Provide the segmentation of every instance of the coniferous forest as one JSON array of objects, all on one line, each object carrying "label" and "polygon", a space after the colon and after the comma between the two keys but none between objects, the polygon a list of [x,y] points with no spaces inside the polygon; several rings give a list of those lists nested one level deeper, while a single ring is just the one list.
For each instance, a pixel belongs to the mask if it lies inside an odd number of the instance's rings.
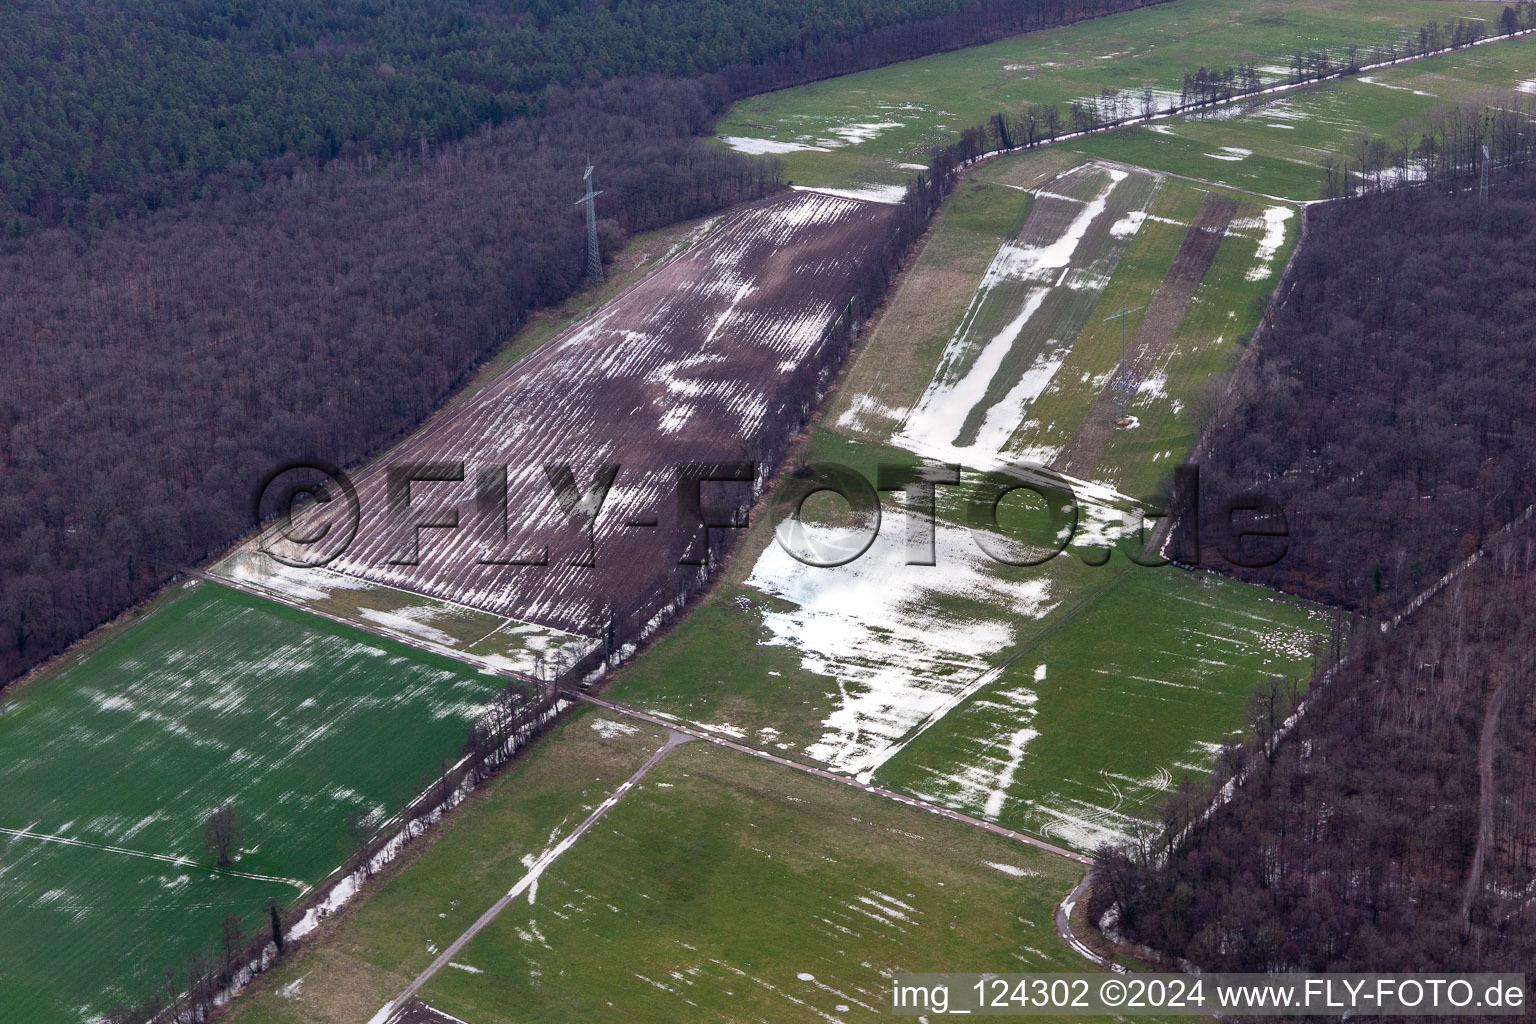
[{"label": "coniferous forest", "polygon": [[829,0],[812,5],[748,0],[503,0],[422,4],[398,0],[341,0],[337,3],[146,0],[107,7],[54,0],[21,0],[0,10],[0,139],[0,221],[12,235],[55,223],[99,225],[123,212],[143,212],[203,193],[207,175],[223,171],[244,187],[289,168],[294,159],[326,160],[409,150],[466,137],[482,125],[560,114],[563,90],[624,78],[720,76],[719,86],[737,96],[1148,4],[1146,0]]}]

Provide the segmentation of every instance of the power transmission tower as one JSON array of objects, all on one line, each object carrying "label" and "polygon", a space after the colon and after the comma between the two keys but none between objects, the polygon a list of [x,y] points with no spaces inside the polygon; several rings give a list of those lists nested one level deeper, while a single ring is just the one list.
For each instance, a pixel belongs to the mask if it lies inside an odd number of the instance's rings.
[{"label": "power transmission tower", "polygon": [[1130,398],[1130,383],[1128,373],[1128,354],[1127,321],[1128,314],[1146,309],[1145,305],[1127,309],[1122,298],[1122,310],[1118,313],[1106,318],[1103,322],[1119,319],[1121,323],[1122,335],[1122,347],[1120,363],[1115,382],[1111,385],[1115,388],[1118,413],[1117,424],[1126,420]]},{"label": "power transmission tower", "polygon": [[598,245],[594,200],[602,192],[593,190],[592,181],[593,167],[588,160],[584,174],[585,193],[574,205],[585,205],[585,211],[587,231],[587,271],[586,278],[589,283],[599,283],[604,280],[601,255]]}]

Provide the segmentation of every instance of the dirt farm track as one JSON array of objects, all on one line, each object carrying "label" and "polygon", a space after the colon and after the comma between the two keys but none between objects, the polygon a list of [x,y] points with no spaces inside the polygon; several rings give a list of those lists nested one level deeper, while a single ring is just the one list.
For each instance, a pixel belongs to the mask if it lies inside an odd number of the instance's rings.
[{"label": "dirt farm track", "polygon": [[[700,580],[703,556],[729,542],[731,530],[706,530],[689,494],[702,495],[705,518],[722,523],[754,497],[842,361],[875,281],[881,280],[896,207],[807,191],[791,191],[738,210],[693,247],[493,381],[487,388],[357,475],[361,521],[355,538],[330,568],[354,576],[588,636],[611,634],[619,644],[634,639]],[[690,482],[680,465],[716,465],[753,463],[757,483],[743,482]],[[618,467],[594,521],[594,482],[605,479]]]}]

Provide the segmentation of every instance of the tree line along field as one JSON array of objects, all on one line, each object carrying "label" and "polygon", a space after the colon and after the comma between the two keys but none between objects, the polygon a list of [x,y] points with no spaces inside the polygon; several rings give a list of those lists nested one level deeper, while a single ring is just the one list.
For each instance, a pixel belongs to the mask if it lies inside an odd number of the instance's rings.
[{"label": "tree line along field", "polygon": [[[1075,100],[1099,102],[1105,88],[1130,93],[1139,112],[1143,89],[1151,88],[1160,109],[1179,99],[1185,74],[1252,63],[1268,85],[1289,80],[1293,55],[1325,47],[1340,60],[1352,45],[1367,54],[1373,45],[1398,42],[1432,20],[1447,26],[1461,17],[1494,27],[1501,8],[1494,4],[1409,0],[1293,4],[1267,0],[1197,0],[1158,6],[792,88],[740,101],[716,124],[716,133],[740,150],[780,155],[788,178],[798,183],[845,187],[902,182],[931,148],[1000,111],[1018,113],[1031,104],[1066,106]],[[1146,137],[1128,149],[1124,131],[1086,140],[1080,151],[1297,199],[1315,199],[1321,192],[1322,171],[1308,177],[1302,166],[1281,159],[1292,145],[1343,154],[1354,139],[1331,130],[1324,113],[1309,138],[1260,132],[1267,146],[1224,136],[1225,121],[1195,135],[1206,147],[1173,144],[1180,158],[1158,157],[1171,140]],[[1441,103],[1514,86],[1530,74],[1504,75],[1485,62],[1509,43],[1453,54],[1388,72],[1394,76],[1433,72],[1459,79]],[[1356,117],[1380,133],[1427,109],[1422,96],[1379,88],[1378,96],[1359,96]],[[1205,153],[1221,153],[1222,144],[1269,153],[1261,175],[1251,167],[1223,168]],[[1305,92],[1308,96],[1354,85],[1337,83]],[[1296,122],[1297,136],[1309,127]]]},{"label": "tree line along field", "polygon": [[[353,814],[375,829],[434,779],[445,759],[456,759],[467,729],[505,680],[212,583],[192,583],[157,606],[148,616],[7,696],[0,713],[0,882],[10,926],[27,941],[12,944],[0,969],[0,1017],[41,1022],[72,1021],[104,1013],[118,1000],[131,1003],[162,983],[165,967],[182,967],[194,950],[219,959],[216,943],[226,915],[238,914],[247,934],[266,925],[267,900],[286,907],[351,855],[358,840],[347,824]],[[216,872],[202,833],[211,807],[231,801],[247,837],[228,872]]]},{"label": "tree line along field", "polygon": [[[1219,118],[1182,117],[1072,144],[1073,150],[1086,155],[1109,155],[1142,165],[1296,200],[1310,200],[1325,196],[1330,167],[1349,163],[1357,188],[1379,178],[1360,179],[1361,164],[1377,167],[1389,182],[1403,173],[1397,166],[1405,150],[1410,165],[1418,161],[1420,140],[1435,133],[1437,120],[1459,107],[1529,109],[1531,81],[1536,77],[1536,39],[1519,37],[1405,64],[1227,111]],[[1362,150],[1362,137],[1383,147],[1378,155]],[[1407,175],[1419,176],[1411,166]]]},{"label": "tree line along field", "polygon": [[[764,524],[752,527],[726,580],[683,624],[625,673],[614,692],[623,699],[1084,848],[1124,827],[1184,772],[1208,768],[1215,747],[1243,722],[1244,700],[1255,681],[1305,675],[1321,623],[1315,609],[1272,593],[1175,571],[1087,565],[1072,553],[1033,573],[988,565],[965,534],[959,503],[947,497],[940,507],[941,563],[958,571],[952,579],[881,576],[876,558],[898,566],[906,516],[894,510],[875,550],[858,566],[846,591],[778,562]],[[4,837],[41,934],[71,937],[90,927],[89,948],[43,943],[14,962],[33,974],[72,958],[84,965],[52,997],[127,965],[116,991],[130,999],[182,954],[173,946],[192,930],[211,936],[228,909],[257,914],[314,881],[348,853],[347,809],[393,811],[455,750],[486,695],[499,688],[490,676],[262,600],[200,584],[88,656],[12,696],[0,735],[16,729],[17,744],[42,746],[27,722],[70,722],[97,763],[62,762],[54,749],[8,790],[14,800],[56,793],[54,829],[123,852],[51,843],[45,857],[24,834]],[[912,462],[903,417],[932,387],[941,363],[960,381],[1042,287],[1060,293],[1022,343],[1067,341],[1067,352],[1009,347],[984,395],[994,406],[1044,362],[1057,364],[995,453],[1066,451],[1110,390],[1119,356],[1119,326],[1105,318],[1163,296],[1155,339],[1146,313],[1131,313],[1127,334],[1163,360],[1136,367],[1133,429],[1110,433],[1081,473],[1107,509],[1146,493],[1195,439],[1202,384],[1235,356],[1289,254],[1299,219],[1270,213],[1288,204],[1232,189],[1181,181],[1186,154],[1134,167],[1129,155],[1093,151],[1120,136],[1003,159],[978,168],[947,208],[806,451],[866,468],[881,460]],[[467,820],[458,861],[421,877],[415,867],[378,896],[409,893],[410,913],[434,931],[408,932],[398,916],[345,951],[319,946],[283,975],[288,995],[266,990],[252,1009],[257,1019],[365,1019],[521,872],[506,856],[511,847],[529,854],[624,773],[601,768],[587,788],[573,785],[538,796],[524,839],[471,842],[486,826],[483,812]],[[709,784],[685,784],[674,766],[706,755],[687,747],[637,794],[655,800],[608,821],[547,878],[575,903],[584,876],[601,877],[612,889],[663,881],[663,866],[692,865],[715,851],[745,874],[751,822],[697,811],[723,807],[762,807],[764,822],[794,823],[763,804],[755,765],[714,771]],[[788,942],[739,879],[725,878],[665,921],[672,929],[637,930],[601,915],[538,925],[560,952],[611,941],[658,965],[679,954],[661,938],[744,914],[762,928],[764,941]],[[254,843],[235,870],[279,880],[225,876],[131,855],[206,856],[199,845],[202,817],[231,775],[216,758],[249,748],[248,788],[234,793]],[[392,625],[401,638],[421,638],[422,627],[446,632],[445,649],[488,653],[470,636],[487,621],[404,591],[327,592],[318,609],[366,621],[365,610],[405,618]],[[475,1015],[490,1015],[508,992],[532,992],[532,978],[449,969],[428,992]],[[1047,248],[1069,235],[1081,209],[1102,199],[1106,216],[1091,218],[1061,269],[1038,279],[1000,274],[1001,287],[981,287],[991,271],[1012,267],[1007,251]],[[157,892],[149,906],[207,916],[192,928],[166,914],[113,915],[55,882],[77,869],[115,898],[131,889]],[[141,751],[162,750],[148,772],[133,775],[139,809],[101,807],[88,789],[77,811],[72,777],[117,778],[136,770]],[[477,940],[488,963],[525,965],[527,951],[552,955],[505,920]],[[963,874],[957,881],[1031,887],[1019,898],[1046,907],[1070,887],[1043,865],[1038,876]],[[1067,957],[1050,933],[1049,914],[998,924],[1007,947]],[[804,873],[790,903],[859,902],[837,871]],[[756,983],[763,1008],[787,993],[817,1000],[830,994],[778,963]],[[659,1015],[675,1011],[673,993],[638,978],[616,983],[610,995]],[[896,627],[847,628],[834,606],[852,596]],[[562,976],[542,996],[553,1013],[581,1006],[587,996]],[[1517,68],[1519,54],[1500,45],[1437,60],[1513,55],[1475,73],[1493,78]],[[179,735],[167,721],[194,702],[209,719],[207,734]],[[409,700],[380,707],[371,688],[378,664]],[[190,823],[156,817],[167,791],[183,797]],[[1344,83],[1390,106],[1407,94],[1374,83]],[[958,420],[960,433],[982,437],[987,412],[974,405]],[[1240,186],[1271,195],[1289,192],[1235,180],[1243,161],[1208,158]],[[27,802],[5,811],[0,827],[33,828]],[[480,870],[484,899],[445,895]],[[698,823],[697,841],[659,832],[656,822]],[[905,865],[868,866],[913,878],[932,866],[921,858]],[[710,999],[741,977],[716,964]],[[848,984],[875,991],[874,977],[849,967]],[[484,388],[458,407],[485,416]],[[202,700],[199,681],[223,679],[213,701]],[[1173,132],[1220,127],[1194,121],[1169,122]],[[1403,9],[1402,25],[1431,5],[1383,5]],[[1427,15],[1445,17],[1454,6],[1436,3]]]},{"label": "tree line along field", "polygon": [[[882,1015],[888,972],[944,962],[956,969],[1080,970],[1083,964],[1052,933],[1052,910],[1081,874],[1076,864],[908,807],[701,743],[677,747],[588,834],[542,874],[532,898],[520,898],[464,948],[421,994],[433,1006],[469,1021],[588,1019],[618,1012],[634,1020],[709,1021],[730,1017],[863,1020]],[[328,940],[285,964],[237,1002],[232,1019],[243,1024],[362,1024],[395,995],[516,878],[539,851],[557,843],[581,817],[664,741],[659,729],[585,710],[571,716],[515,769],[489,784],[473,813],[451,822],[434,842],[336,924]]]},{"label": "tree line along field", "polygon": [[[1113,386],[1121,356],[1118,325],[1103,320],[1123,306],[1147,305],[1160,322],[1154,346],[1145,314],[1127,320],[1131,351],[1159,353],[1128,401],[1137,426],[1113,430],[1088,467],[1082,495],[1100,504],[1084,520],[1087,536],[1061,557],[1032,568],[1006,567],[983,556],[967,534],[963,487],[939,488],[934,567],[902,565],[911,516],[890,493],[874,545],[855,563],[827,570],[801,566],[779,549],[767,519],[752,527],[725,580],[693,615],[620,676],[610,692],[624,700],[1084,849],[1122,832],[1184,773],[1203,774],[1217,747],[1243,724],[1249,692],[1264,677],[1304,678],[1323,618],[1315,608],[1255,588],[1181,570],[1134,568],[1119,554],[1101,568],[1084,563],[1096,531],[1116,519],[1123,494],[1148,494],[1193,445],[1195,396],[1230,365],[1294,242],[1295,209],[1130,168],[1032,152],[985,164],[953,197],[812,435],[803,458],[848,463],[873,480],[877,463],[911,464],[917,457],[984,468],[1013,459],[1060,461]],[[1223,204],[1219,226],[1201,226],[1212,201]]]}]

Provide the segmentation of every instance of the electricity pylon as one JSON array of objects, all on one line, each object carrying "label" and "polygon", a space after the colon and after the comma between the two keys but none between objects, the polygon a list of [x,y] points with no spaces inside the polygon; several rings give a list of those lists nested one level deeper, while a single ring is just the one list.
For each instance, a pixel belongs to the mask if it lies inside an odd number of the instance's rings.
[{"label": "electricity pylon", "polygon": [[599,283],[604,279],[601,255],[598,245],[594,200],[602,192],[593,190],[592,183],[593,166],[588,161],[583,178],[586,192],[574,205],[585,205],[585,211],[587,231],[587,271],[586,278],[589,283]]}]

